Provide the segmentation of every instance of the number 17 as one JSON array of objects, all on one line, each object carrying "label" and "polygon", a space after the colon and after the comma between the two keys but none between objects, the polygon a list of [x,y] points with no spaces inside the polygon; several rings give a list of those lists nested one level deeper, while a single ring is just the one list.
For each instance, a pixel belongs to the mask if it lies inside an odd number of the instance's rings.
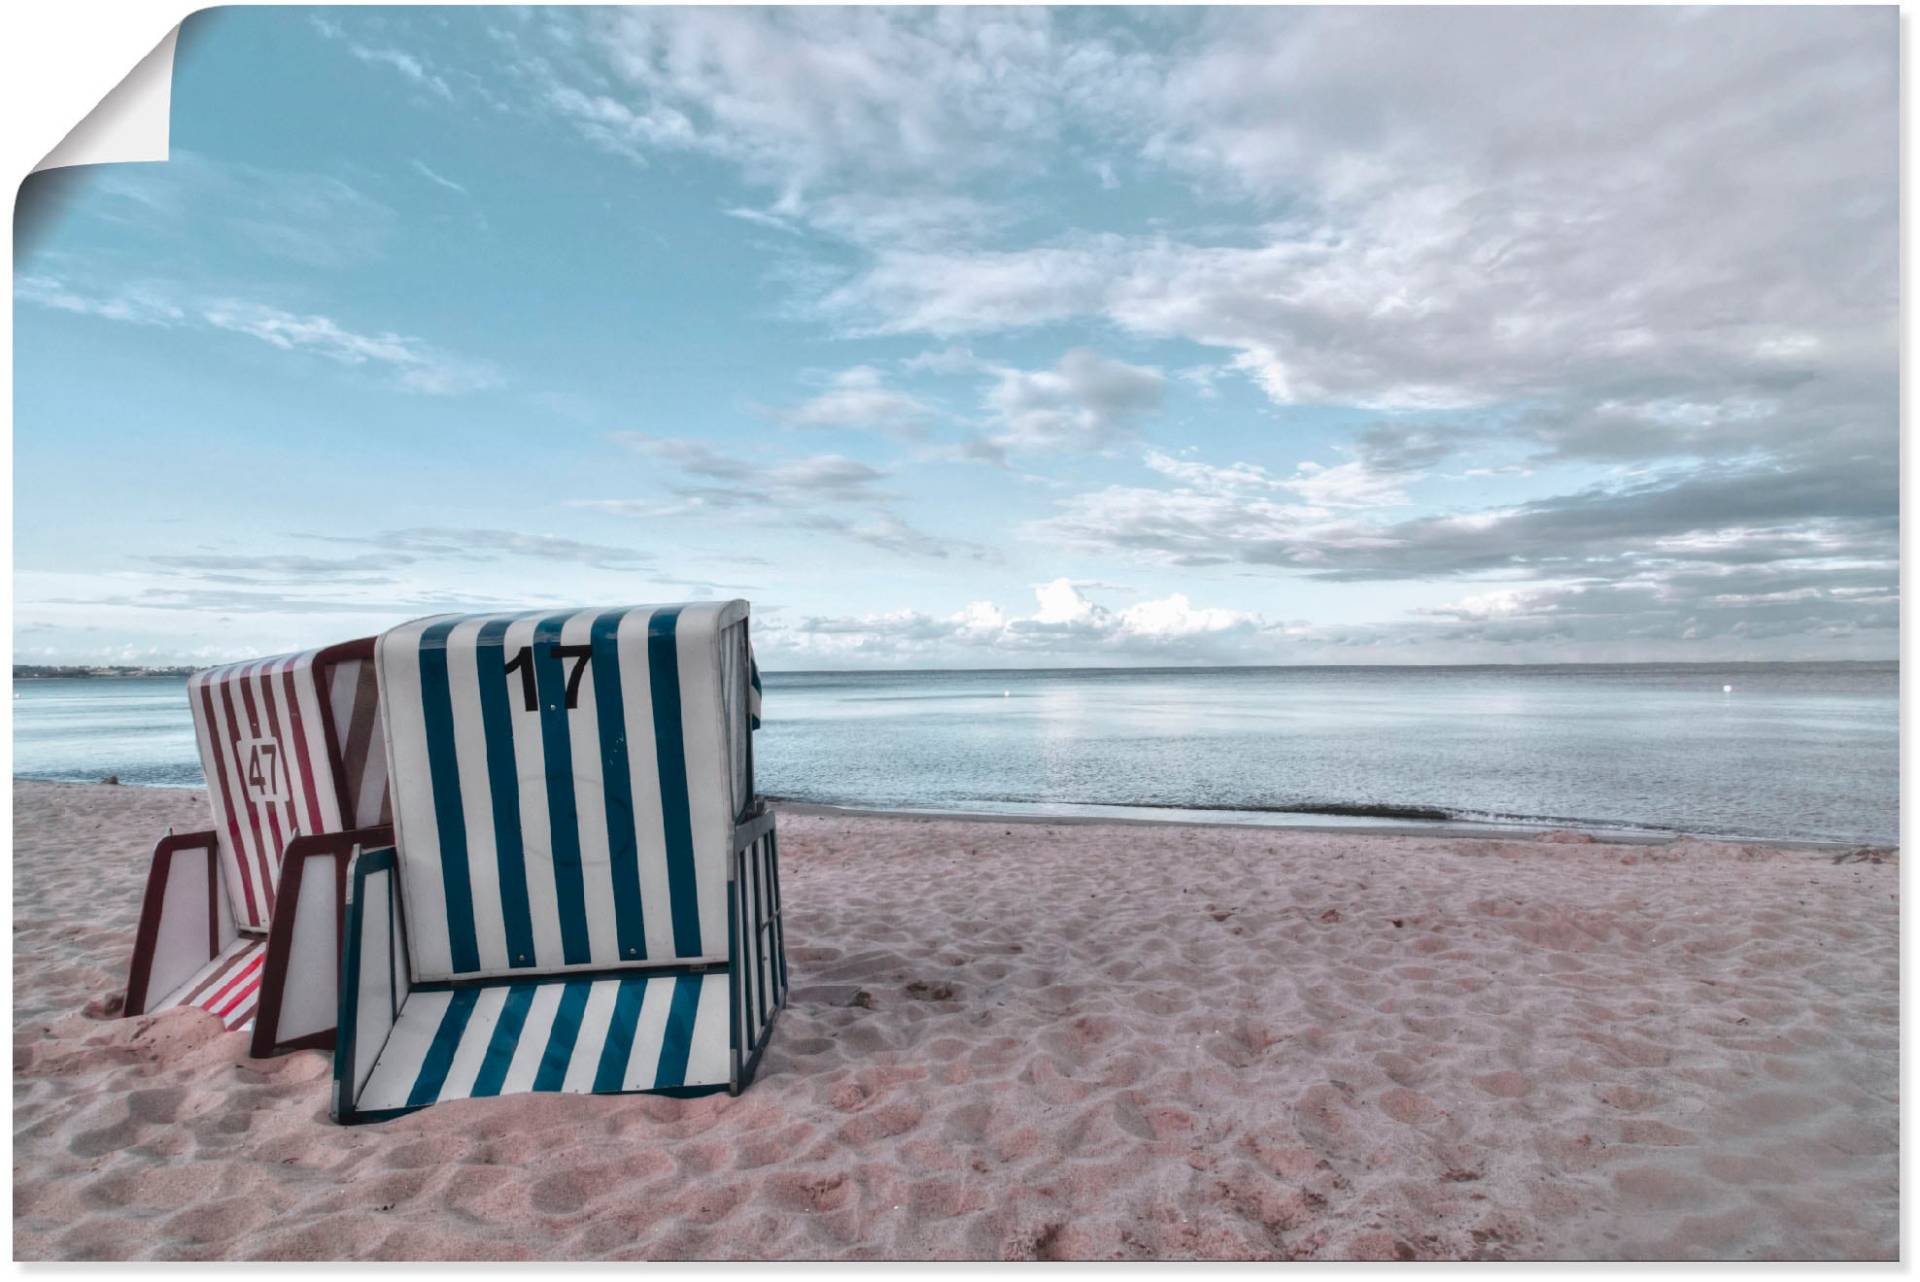
[{"label": "number 17", "polygon": [[[565,645],[555,644],[550,647],[551,655],[557,659],[574,659],[575,663],[569,673],[564,694],[564,707],[570,711],[577,707],[579,687],[592,653],[592,646],[588,644]],[[540,705],[534,663],[534,646],[523,646],[504,667],[504,673],[519,672],[525,710],[532,712],[539,710]]]}]

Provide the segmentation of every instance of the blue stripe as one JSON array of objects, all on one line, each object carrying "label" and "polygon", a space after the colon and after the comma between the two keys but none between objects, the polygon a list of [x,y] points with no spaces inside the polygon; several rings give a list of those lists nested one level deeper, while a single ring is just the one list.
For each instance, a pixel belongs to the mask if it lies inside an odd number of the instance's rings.
[{"label": "blue stripe", "polygon": [[661,1054],[654,1084],[655,1089],[683,1086],[690,1054],[695,1018],[705,976],[681,976],[676,978],[671,1007],[665,1029]]},{"label": "blue stripe", "polygon": [[566,700],[567,671],[551,648],[560,642],[562,628],[571,613],[550,616],[536,623],[533,647],[544,758],[552,861],[564,960],[568,964],[583,964],[591,961],[591,944],[586,918],[574,775]]},{"label": "blue stripe", "polygon": [[476,1097],[498,1095],[518,1046],[529,1008],[537,989],[534,984],[518,984],[511,986],[494,1029],[470,1095]]},{"label": "blue stripe", "polygon": [[462,804],[445,645],[448,634],[460,620],[456,619],[427,626],[417,642],[422,707],[430,778],[435,805],[439,840],[439,852],[452,972],[476,971],[479,965],[471,896],[466,826]]},{"label": "blue stripe", "polygon": [[555,1014],[548,1042],[532,1086],[533,1091],[556,1091],[562,1086],[570,1065],[573,1049],[579,1034],[582,1015],[592,986],[590,981],[567,982]]},{"label": "blue stripe", "polygon": [[678,958],[703,956],[683,735],[676,633],[680,607],[671,607],[654,613],[648,624],[648,664],[675,949]]},{"label": "blue stripe", "polygon": [[639,1014],[648,981],[644,978],[621,980],[593,1085],[595,1093],[614,1093],[621,1091],[630,1056]]},{"label": "blue stripe", "polygon": [[437,1100],[479,994],[479,989],[467,988],[453,992],[408,1098],[408,1107],[418,1107],[433,1103]]},{"label": "blue stripe", "polygon": [[646,959],[647,954],[637,849],[637,823],[633,805],[630,763],[626,733],[622,677],[617,644],[618,629],[627,610],[612,610],[597,616],[591,627],[591,677],[594,686],[604,792],[609,860],[619,949],[622,960]]},{"label": "blue stripe", "polygon": [[519,692],[509,690],[509,680],[504,669],[504,634],[514,619],[504,617],[487,621],[478,631],[475,650],[476,676],[483,726],[501,907],[510,967],[530,967],[538,964],[531,923],[519,802],[519,783],[509,700]]}]

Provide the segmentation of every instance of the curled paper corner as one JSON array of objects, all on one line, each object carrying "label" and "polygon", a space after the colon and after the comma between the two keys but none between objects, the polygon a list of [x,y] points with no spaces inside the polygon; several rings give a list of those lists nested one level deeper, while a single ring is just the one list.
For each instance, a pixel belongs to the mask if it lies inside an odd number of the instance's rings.
[{"label": "curled paper corner", "polygon": [[33,168],[33,173],[66,166],[134,162],[163,162],[169,159],[170,113],[174,58],[179,29],[178,24]]}]

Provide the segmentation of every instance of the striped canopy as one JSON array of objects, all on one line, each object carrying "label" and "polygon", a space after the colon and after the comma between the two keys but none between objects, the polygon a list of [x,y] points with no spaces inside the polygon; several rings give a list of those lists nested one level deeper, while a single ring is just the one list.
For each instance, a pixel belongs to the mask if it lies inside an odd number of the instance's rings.
[{"label": "striped canopy", "polygon": [[295,836],[330,833],[386,821],[386,759],[376,731],[379,712],[369,639],[329,647],[202,670],[188,680],[188,694],[226,882],[236,922],[248,932],[267,929],[274,909],[284,851]]},{"label": "striped canopy", "polygon": [[401,625],[378,638],[377,660],[394,789],[394,820],[414,981],[601,969],[650,962],[727,961],[727,881],[733,822],[752,797],[747,739],[755,693],[748,648],[745,600],[671,605],[436,617]]}]

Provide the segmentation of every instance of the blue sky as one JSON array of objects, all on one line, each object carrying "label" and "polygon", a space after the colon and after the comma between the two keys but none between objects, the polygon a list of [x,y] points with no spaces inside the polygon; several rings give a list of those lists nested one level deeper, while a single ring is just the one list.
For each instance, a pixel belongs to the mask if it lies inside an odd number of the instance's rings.
[{"label": "blue sky", "polygon": [[763,10],[227,9],[189,19],[176,58],[170,162],[51,171],[24,188],[16,258],[16,658],[29,662],[201,662],[319,644],[446,609],[747,596],[769,668],[1218,662],[1479,662],[1892,657],[1897,646],[1897,19],[1893,10]]}]

